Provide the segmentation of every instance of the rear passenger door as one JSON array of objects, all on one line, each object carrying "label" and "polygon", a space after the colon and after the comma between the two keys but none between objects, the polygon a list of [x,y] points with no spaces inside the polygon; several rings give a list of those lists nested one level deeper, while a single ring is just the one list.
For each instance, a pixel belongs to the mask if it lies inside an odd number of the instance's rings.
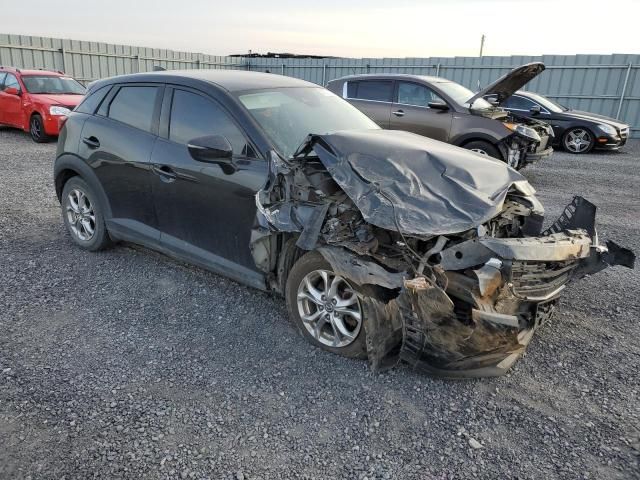
[{"label": "rear passenger door", "polygon": [[386,129],[390,128],[389,122],[390,118],[393,93],[393,80],[373,80],[367,80],[347,81],[344,85],[343,97],[365,114],[381,127]]},{"label": "rear passenger door", "polygon": [[[251,232],[256,213],[255,194],[265,184],[268,164],[258,154],[230,113],[211,97],[195,90],[177,86],[167,88],[162,110],[161,135],[154,149],[152,158],[154,198],[163,247],[188,260],[251,284],[253,278],[257,278],[257,269],[249,248]],[[232,166],[228,161],[219,163],[200,162],[192,157],[187,146],[190,140],[209,135],[220,135],[225,137],[233,147]]]},{"label": "rear passenger door", "polygon": [[412,132],[438,140],[448,142],[450,133],[452,118],[451,110],[437,110],[429,107],[429,102],[446,103],[442,98],[431,89],[424,85],[415,82],[403,81],[398,81],[390,122],[390,128]]},{"label": "rear passenger door", "polygon": [[146,243],[157,244],[159,238],[151,188],[150,158],[157,135],[159,114],[164,87],[157,84],[123,84],[114,86],[101,104],[95,115],[88,117],[83,126],[78,152],[94,170],[109,200],[112,216],[107,222],[110,230],[128,240]]}]

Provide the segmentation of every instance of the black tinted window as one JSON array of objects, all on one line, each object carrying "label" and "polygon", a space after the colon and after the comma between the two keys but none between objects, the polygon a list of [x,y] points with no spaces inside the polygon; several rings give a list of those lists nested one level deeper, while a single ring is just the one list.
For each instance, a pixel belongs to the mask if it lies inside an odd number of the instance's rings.
[{"label": "black tinted window", "polygon": [[110,90],[110,86],[105,86],[92,92],[82,100],[82,103],[74,110],[82,113],[93,114],[107,94]]},{"label": "black tinted window", "polygon": [[213,101],[203,96],[181,90],[174,90],[170,122],[169,139],[175,142],[185,144],[195,138],[210,135],[221,135],[227,138],[233,147],[234,155],[256,156],[248,145],[244,136],[228,115]]},{"label": "black tinted window", "polygon": [[526,98],[514,95],[510,97],[504,102],[502,106],[506,108],[528,111],[533,107],[537,105],[537,104],[530,100]]},{"label": "black tinted window", "polygon": [[392,97],[393,85],[393,81],[388,81],[366,80],[368,81],[349,82],[348,87],[348,97],[357,99],[383,101],[391,102]]},{"label": "black tinted window", "polygon": [[429,102],[445,103],[443,99],[430,89],[422,85],[410,82],[399,82],[398,87],[398,103],[407,105],[411,105],[427,107]]},{"label": "black tinted window", "polygon": [[114,119],[145,131],[151,131],[157,91],[158,87],[136,86],[127,86],[120,89],[110,104],[108,117]]}]

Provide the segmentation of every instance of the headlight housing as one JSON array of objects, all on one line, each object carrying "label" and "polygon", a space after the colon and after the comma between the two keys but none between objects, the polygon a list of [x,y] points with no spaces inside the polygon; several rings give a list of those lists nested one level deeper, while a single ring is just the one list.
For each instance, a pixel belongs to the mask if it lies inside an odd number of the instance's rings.
[{"label": "headlight housing", "polygon": [[64,116],[68,115],[72,111],[71,110],[65,107],[61,106],[51,106],[49,110],[50,115],[57,116]]},{"label": "headlight housing", "polygon": [[606,124],[599,124],[598,127],[599,129],[609,135],[613,135],[613,136],[617,135],[617,130],[613,126]]},{"label": "headlight housing", "polygon": [[541,138],[537,132],[532,128],[521,124],[513,123],[505,123],[504,125],[509,129],[528,139],[532,140],[536,142],[540,142]]}]

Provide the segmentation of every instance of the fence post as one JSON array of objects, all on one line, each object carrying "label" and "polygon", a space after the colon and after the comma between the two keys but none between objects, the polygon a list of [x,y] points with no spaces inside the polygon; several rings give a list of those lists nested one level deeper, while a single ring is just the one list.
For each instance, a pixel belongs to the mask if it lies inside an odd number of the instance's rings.
[{"label": "fence post", "polygon": [[616,116],[616,119],[619,119],[621,112],[623,104],[627,86],[630,74],[632,67],[632,63],[629,63],[626,73],[624,82],[622,90],[620,97],[619,103]]},{"label": "fence post", "polygon": [[322,86],[324,87],[326,84],[326,70],[327,66],[326,63],[323,63],[322,78]]},{"label": "fence post", "polygon": [[137,66],[137,73],[141,73],[141,64],[140,53],[136,54]]},{"label": "fence post", "polygon": [[66,54],[64,46],[64,41],[63,39],[61,48],[59,50],[62,56],[62,72],[66,74]]},{"label": "fence post", "polygon": [[285,75],[285,71],[286,65],[283,63],[281,67],[281,72],[283,76]]},{"label": "fence post", "polygon": [[436,75],[434,76],[439,77],[440,65],[440,64],[439,62],[436,66]]}]

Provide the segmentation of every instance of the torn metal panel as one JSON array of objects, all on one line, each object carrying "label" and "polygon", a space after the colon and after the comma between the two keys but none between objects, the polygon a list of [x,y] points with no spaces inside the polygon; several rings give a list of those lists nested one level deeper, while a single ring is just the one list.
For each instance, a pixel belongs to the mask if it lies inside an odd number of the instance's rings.
[{"label": "torn metal panel", "polygon": [[359,285],[377,285],[392,290],[398,290],[402,287],[406,272],[391,272],[385,269],[381,266],[373,261],[358,257],[342,248],[322,247],[317,249],[331,265],[335,273],[354,282]]}]

